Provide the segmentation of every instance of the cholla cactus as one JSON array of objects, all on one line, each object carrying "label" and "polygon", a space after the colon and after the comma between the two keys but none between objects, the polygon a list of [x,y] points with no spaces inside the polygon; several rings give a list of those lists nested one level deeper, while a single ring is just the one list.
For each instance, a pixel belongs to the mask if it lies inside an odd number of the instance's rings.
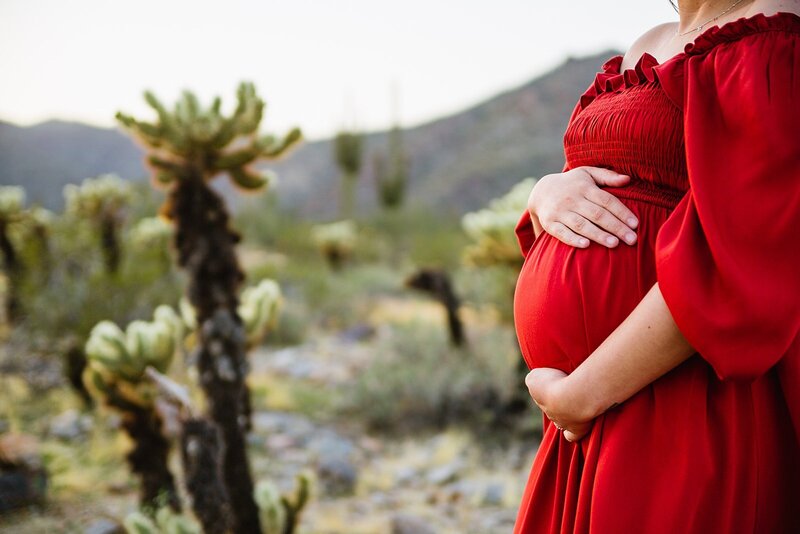
[{"label": "cholla cactus", "polygon": [[20,304],[15,291],[21,271],[17,250],[10,236],[12,225],[18,222],[22,214],[25,201],[25,192],[23,188],[16,186],[0,186],[0,251],[3,257],[3,267],[10,284],[10,288],[6,295],[5,303],[6,307],[6,317],[9,322],[13,322],[17,320],[20,314]]},{"label": "cholla cactus", "polygon": [[[221,99],[217,96],[209,108],[203,109],[193,92],[185,91],[172,112],[168,111],[152,92],[145,92],[145,100],[158,114],[158,123],[143,122],[120,112],[116,116],[123,126],[132,132],[150,151],[147,160],[154,171],[154,177],[158,185],[169,186],[183,180],[200,179],[206,182],[222,172],[228,173],[234,185],[246,191],[261,190],[270,183],[271,174],[254,170],[250,165],[263,158],[272,159],[280,156],[301,139],[301,131],[295,127],[283,140],[270,135],[258,136],[257,131],[261,121],[265,104],[256,94],[254,84],[242,82],[237,90],[238,106],[231,117],[224,117],[221,113]],[[245,146],[229,151],[228,146],[240,136],[248,136],[248,142]]]},{"label": "cholla cactus", "polygon": [[141,477],[141,505],[151,507],[156,505],[162,492],[166,494],[169,503],[176,511],[180,508],[173,478],[167,466],[169,446],[161,431],[161,420],[154,408],[157,387],[146,377],[145,370],[149,365],[163,373],[167,370],[183,335],[183,324],[175,312],[168,306],[161,306],[156,309],[153,321],[132,321],[124,332],[114,322],[102,321],[93,328],[86,344],[87,366],[84,372],[84,380],[89,390],[123,414],[123,426],[134,441],[134,449],[127,455],[131,470]]},{"label": "cholla cactus", "polygon": [[183,515],[174,513],[170,508],[163,507],[158,510],[153,518],[141,512],[134,512],[128,515],[123,522],[124,528],[128,534],[201,534],[202,531],[195,521]]},{"label": "cholla cactus", "polygon": [[490,202],[488,208],[465,214],[462,219],[462,226],[469,237],[476,242],[465,251],[465,259],[470,264],[479,266],[496,265],[510,265],[518,268],[522,261],[514,232],[514,228],[522,212],[526,209],[527,199],[535,182],[534,178],[528,178],[517,184],[505,195]]},{"label": "cholla cactus", "polygon": [[238,311],[244,322],[248,346],[256,346],[277,323],[280,308],[283,301],[279,285],[273,280],[265,280],[259,282],[256,286],[247,288],[242,292],[240,305]]},{"label": "cholla cactus", "polygon": [[255,490],[255,499],[260,510],[263,534],[294,534],[299,524],[300,516],[310,497],[310,474],[302,471],[296,478],[297,484],[294,494],[290,496],[281,495],[276,485],[269,481],[260,481]]},{"label": "cholla cactus", "polygon": [[154,217],[147,217],[140,220],[132,227],[129,233],[130,239],[133,245],[142,249],[163,249],[167,248],[168,244],[174,233],[174,227],[162,217],[158,216]]},{"label": "cholla cactus", "polygon": [[0,186],[0,217],[4,220],[10,220],[21,213],[24,207],[26,196],[24,188],[17,186]]},{"label": "cholla cactus", "polygon": [[114,272],[118,269],[121,254],[118,236],[118,231],[123,219],[124,208],[132,201],[133,193],[130,184],[115,174],[105,174],[94,178],[88,178],[79,185],[69,184],[64,187],[63,193],[65,198],[66,212],[70,216],[86,219],[92,222],[98,230],[108,272]]},{"label": "cholla cactus", "polygon": [[283,534],[286,524],[286,510],[281,501],[281,494],[277,486],[271,481],[264,480],[258,483],[255,489],[255,499],[260,511],[262,531],[265,534]]},{"label": "cholla cactus", "polygon": [[119,112],[115,117],[147,148],[147,164],[152,168],[154,184],[170,189],[161,213],[176,224],[174,241],[178,264],[189,272],[187,296],[197,313],[197,345],[196,358],[202,387],[208,400],[209,413],[221,431],[223,446],[222,471],[233,517],[232,531],[242,534],[260,534],[258,509],[253,498],[253,484],[247,457],[245,434],[249,426],[247,414],[249,394],[245,380],[247,369],[245,360],[246,338],[243,323],[237,312],[239,285],[245,279],[233,249],[240,236],[229,226],[229,215],[219,195],[209,186],[209,182],[221,173],[226,173],[236,187],[247,192],[261,190],[270,183],[270,175],[256,170],[254,166],[259,159],[277,159],[301,139],[300,129],[294,129],[281,139],[258,133],[265,105],[252,83],[242,83],[237,90],[237,107],[229,117],[221,114],[221,100],[217,97],[209,107],[201,106],[193,92],[185,91],[173,110],[169,110],[149,91],[144,98],[157,114],[156,122],[144,122]]},{"label": "cholla cactus", "polygon": [[316,225],[312,229],[312,238],[315,243],[320,249],[332,268],[336,270],[340,269],[343,263],[351,256],[356,244],[357,235],[355,223],[351,220],[343,220],[336,222]]},{"label": "cholla cactus", "polygon": [[88,362],[86,379],[90,388],[102,395],[120,395],[127,401],[142,407],[151,407],[155,395],[152,384],[145,378],[145,369],[149,365],[165,373],[172,360],[183,333],[183,323],[170,306],[159,306],[155,312],[155,320],[151,322],[138,320],[130,323],[124,333],[117,325],[110,321],[102,321],[93,328],[85,347]]}]

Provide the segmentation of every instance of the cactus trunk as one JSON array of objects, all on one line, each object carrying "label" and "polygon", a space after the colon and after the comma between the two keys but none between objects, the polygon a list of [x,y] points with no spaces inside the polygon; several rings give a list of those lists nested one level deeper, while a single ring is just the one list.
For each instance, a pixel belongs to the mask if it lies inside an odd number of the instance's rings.
[{"label": "cactus trunk", "polygon": [[11,241],[8,236],[6,221],[0,220],[0,251],[2,251],[5,272],[8,279],[8,288],[6,298],[6,317],[10,324],[17,322],[21,314],[21,308],[17,294],[17,289],[21,272],[20,266],[16,251]]},{"label": "cactus trunk", "polygon": [[118,236],[117,235],[117,222],[114,216],[108,215],[101,220],[101,244],[103,252],[106,269],[108,273],[116,273],[119,267],[121,254]]},{"label": "cactus trunk", "polygon": [[181,453],[185,476],[186,487],[192,498],[192,505],[195,515],[201,523],[204,534],[224,534],[230,531],[231,517],[227,494],[220,470],[221,443],[216,426],[203,419],[191,419],[184,422],[181,440]]},{"label": "cactus trunk", "polygon": [[162,433],[162,422],[154,410],[145,408],[128,406],[123,413],[122,425],[134,442],[134,448],[128,453],[127,458],[133,472],[141,478],[140,493],[140,502],[142,507],[149,507],[154,511],[164,504],[179,512],[181,508],[173,477],[168,468],[169,443]]},{"label": "cactus trunk", "polygon": [[201,384],[207,398],[210,415],[221,431],[222,441],[221,470],[233,517],[233,531],[242,534],[260,534],[259,514],[253,495],[253,484],[247,456],[245,438],[248,421],[249,393],[246,384],[245,333],[242,321],[237,312],[239,286],[244,278],[235,254],[234,246],[240,237],[229,226],[229,217],[221,198],[204,182],[200,172],[181,179],[172,191],[166,208],[167,214],[176,224],[175,242],[179,264],[188,271],[189,281],[187,295],[197,314],[199,344],[197,358]]}]

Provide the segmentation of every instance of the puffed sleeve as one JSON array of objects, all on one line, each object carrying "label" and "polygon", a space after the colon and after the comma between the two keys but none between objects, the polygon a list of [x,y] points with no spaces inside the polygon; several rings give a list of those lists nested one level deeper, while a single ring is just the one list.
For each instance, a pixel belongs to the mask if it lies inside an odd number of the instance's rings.
[{"label": "puffed sleeve", "polygon": [[689,190],[658,233],[656,244],[657,281],[679,330],[722,379],[754,379],[767,371],[787,355],[797,351],[800,325],[800,33],[764,32],[721,45],[700,56],[688,57],[684,66],[683,106]]}]

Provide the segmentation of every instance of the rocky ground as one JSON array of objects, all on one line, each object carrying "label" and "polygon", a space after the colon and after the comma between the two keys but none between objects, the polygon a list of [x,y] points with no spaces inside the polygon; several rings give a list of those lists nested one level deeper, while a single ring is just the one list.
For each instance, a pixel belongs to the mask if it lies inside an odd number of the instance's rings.
[{"label": "rocky ground", "polygon": [[[318,533],[397,533],[407,534],[443,533],[476,534],[507,533],[511,531],[518,503],[537,444],[535,437],[524,439],[510,435],[488,436],[475,429],[446,429],[398,437],[369,433],[358,425],[321,421],[312,416],[282,411],[262,411],[255,414],[251,444],[267,451],[254,466],[257,473],[273,476],[284,489],[289,489],[297,472],[310,466],[318,479],[316,498],[304,516],[304,531]],[[254,354],[253,377],[257,382],[259,376],[283,376],[316,384],[319,388],[345,387],[370,359],[370,344],[357,342],[352,332],[336,337],[318,338],[311,343],[275,351],[261,350]],[[540,417],[531,410],[530,418]]]},{"label": "rocky ground", "polygon": [[[282,349],[260,348],[251,355],[251,374],[256,408],[250,440],[252,466],[257,479],[270,478],[283,490],[292,491],[296,475],[304,470],[312,474],[314,498],[303,514],[301,533],[328,534],[470,534],[510,533],[522,491],[537,444],[535,435],[476,428],[448,428],[393,435],[370,432],[357,420],[350,421],[325,409],[369,363],[373,344],[366,340],[380,334],[367,327],[359,327],[338,335],[315,336],[307,343]],[[86,500],[61,491],[61,498],[40,509],[0,519],[0,532],[84,532],[88,534],[111,534],[114,530],[114,518],[121,518],[135,506],[135,485],[120,467],[99,490],[102,499]],[[94,413],[67,408],[41,424],[46,436],[61,443],[90,448],[92,428],[97,424]],[[528,417],[535,419],[541,416],[531,411]]]}]

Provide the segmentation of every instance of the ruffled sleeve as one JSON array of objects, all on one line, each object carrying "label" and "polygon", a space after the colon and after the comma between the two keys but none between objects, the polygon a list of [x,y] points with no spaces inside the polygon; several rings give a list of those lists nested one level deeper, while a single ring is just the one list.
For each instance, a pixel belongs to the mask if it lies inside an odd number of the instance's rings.
[{"label": "ruffled sleeve", "polygon": [[[659,231],[656,244],[657,281],[675,322],[688,341],[713,368],[720,379],[754,379],[767,371],[786,355],[798,349],[797,339],[800,328],[800,34],[797,16],[790,20],[780,19],[792,25],[784,29],[774,27],[735,39],[726,33],[737,28],[729,25],[721,33],[724,42],[709,42],[714,33],[688,47],[672,96],[683,106],[689,191]],[[762,24],[766,18],[757,16],[748,23]]]}]

